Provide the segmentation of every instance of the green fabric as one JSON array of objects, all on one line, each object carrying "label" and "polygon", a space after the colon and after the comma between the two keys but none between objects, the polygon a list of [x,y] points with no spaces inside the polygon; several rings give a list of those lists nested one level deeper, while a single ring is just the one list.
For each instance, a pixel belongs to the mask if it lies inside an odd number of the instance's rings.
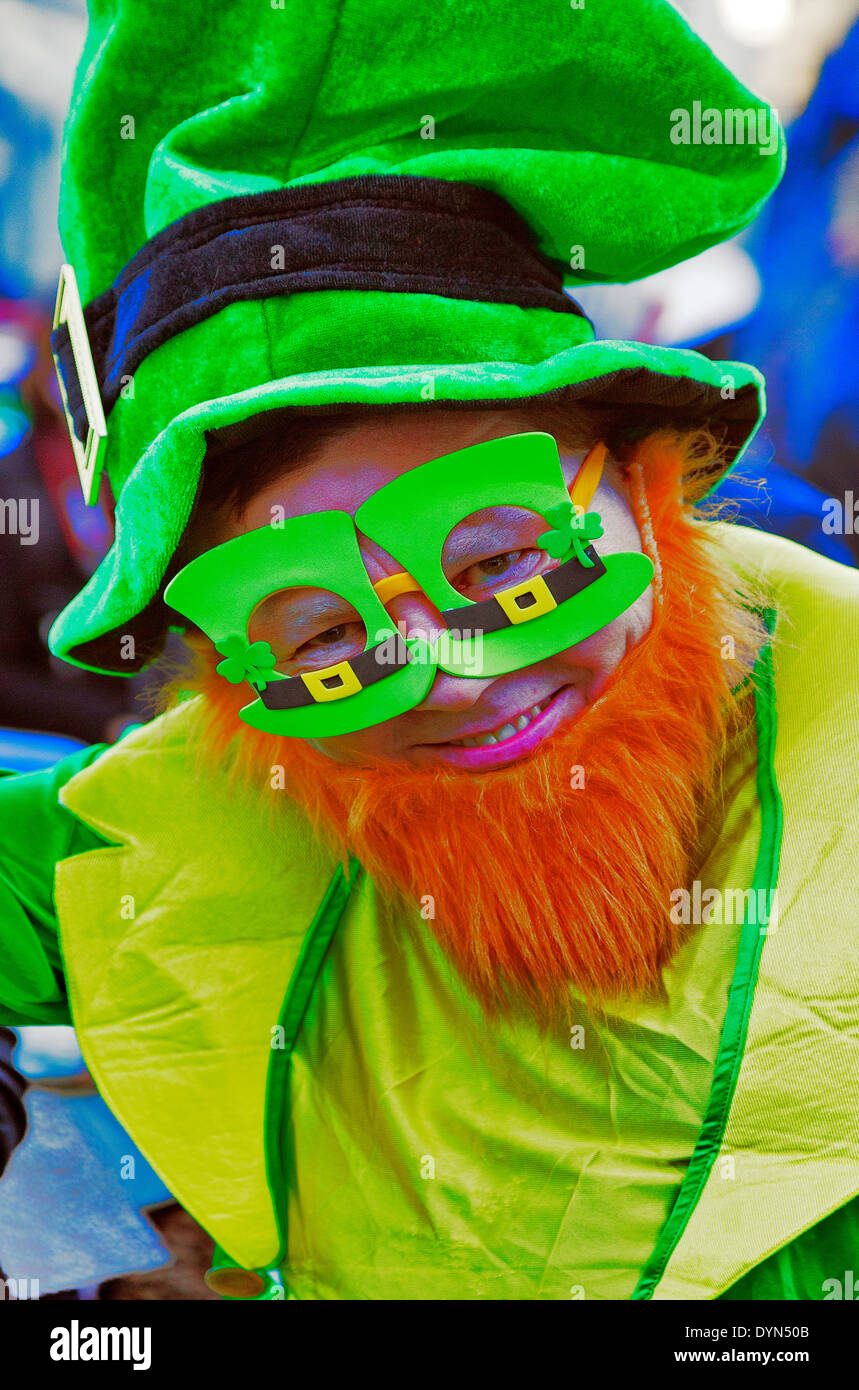
[{"label": "green fabric", "polygon": [[[289,1195],[288,1256],[280,1269],[291,1296],[299,1299],[566,1300],[629,1299],[671,1208],[702,1124],[741,930],[740,924],[696,928],[665,971],[663,995],[652,1003],[620,1001],[595,1021],[572,994],[571,1026],[584,1034],[556,1032],[544,1038],[526,1016],[488,1028],[478,1006],[457,988],[451,967],[423,924],[389,913],[370,882],[362,881],[334,939],[291,1062],[290,1106],[283,1141]],[[697,873],[704,883],[722,888],[750,885],[761,827],[755,795],[756,750],[753,726],[733,746],[727,766],[723,830]]]},{"label": "green fabric", "polygon": [[854,1199],[768,1258],[719,1296],[719,1300],[776,1300],[821,1301],[855,1299],[859,1294],[859,1273],[857,1257],[859,1250],[859,1199]]},{"label": "green fabric", "polygon": [[236,1262],[254,1268],[272,1266],[281,1247],[280,1227],[267,1180],[266,1103],[270,1067],[286,1057],[277,1035],[285,998],[311,924],[338,868],[336,858],[315,840],[299,809],[286,797],[275,800],[269,787],[230,784],[227,763],[195,758],[194,744],[200,701],[198,696],[125,737],[60,789],[64,806],[117,845],[61,861],[55,870],[55,896],[71,1011],[85,1062],[103,1097],[174,1195]]},{"label": "green fabric", "polygon": [[352,857],[348,864],[337,869],[319,906],[298,954],[278,1024],[285,1065],[269,1068],[265,1104],[265,1136],[267,1180],[276,1209],[280,1233],[288,1229],[287,1186],[281,1179],[280,1135],[278,1126],[281,1116],[288,1111],[291,1101],[289,1081],[292,1056],[335,932],[339,929],[348,900],[363,871],[358,861]]},{"label": "green fabric", "polygon": [[[774,114],[736,81],[664,0],[591,0],[581,8],[515,2],[500,15],[490,0],[323,0],[309,9],[289,0],[281,8],[246,0],[215,8],[190,0],[166,24],[154,0],[94,0],[67,126],[60,213],[61,236],[86,302],[105,289],[147,239],[190,210],[229,196],[371,173],[440,178],[477,185],[503,196],[530,224],[541,249],[564,273],[567,283],[627,280],[666,267],[736,233],[751,221],[780,178],[785,156],[779,131],[774,144],[676,143],[676,112],[694,108]],[[169,617],[159,605],[162,580],[192,511],[207,433],[280,407],[515,402],[557,392],[615,403],[634,419],[636,404],[657,406],[666,419],[722,427],[730,450],[738,455],[758,426],[763,410],[762,379],[751,367],[635,343],[595,342],[585,319],[547,310],[412,294],[349,290],[315,292],[231,305],[158,347],[141,365],[107,419],[106,466],[118,507],[115,544],[84,589],[51,627],[51,650],[78,665],[130,675],[157,654]],[[133,656],[121,642],[131,631],[139,647]]]},{"label": "green fabric", "polygon": [[[752,677],[756,695],[756,719],[758,734],[757,799],[761,809],[762,829],[753,875],[748,879],[753,894],[750,905],[744,904],[744,920],[739,942],[738,955],[708,1101],[702,1125],[679,1195],[633,1295],[637,1299],[651,1298],[667,1264],[683,1235],[716,1159],[736,1085],[756,989],[760,959],[767,934],[760,926],[759,905],[764,894],[766,923],[773,890],[777,885],[783,819],[782,806],[772,767],[776,730],[776,717],[772,649],[768,646],[758,659]],[[771,635],[778,619],[774,609],[766,613],[767,628]],[[702,875],[701,883],[710,881]]]},{"label": "green fabric", "polygon": [[0,769],[0,897],[0,1024],[13,1027],[28,1024],[71,1024],[62,961],[59,949],[53,887],[56,862],[105,845],[107,841],[64,809],[58,802],[58,790],[81,769],[92,764],[109,745],[97,744],[72,753],[49,768],[25,774]]},{"label": "green fabric", "polygon": [[779,615],[772,650],[777,716],[770,774],[783,812],[776,898],[764,906],[763,940],[743,1050],[719,1059],[726,1083],[708,1121],[705,1161],[695,1183],[701,1192],[671,1250],[651,1297],[668,1300],[716,1296],[859,1194],[859,1156],[856,1139],[856,1079],[859,1069],[857,1014],[855,904],[859,895],[859,784],[843,770],[853,766],[856,742],[857,633],[859,574],[784,540],[761,536],[745,547],[742,529],[728,528],[738,569],[754,587],[764,586]]},{"label": "green fabric", "polygon": [[[279,1002],[302,957],[302,938],[330,880],[331,865],[317,867],[299,820],[271,830],[220,774],[207,779],[187,763],[195,710],[191,701],[168,718],[136,731],[63,789],[64,804],[127,847],[78,857],[59,865],[57,895],[72,1006],[84,1057],[103,1095],[175,1194],[239,1263],[265,1268],[273,1253],[265,1203],[288,1189],[289,1284],[301,1296],[407,1297],[432,1286],[440,1297],[567,1297],[571,1250],[589,1297],[629,1294],[669,1208],[701,1123],[736,949],[736,930],[698,931],[666,972],[666,996],[648,1005],[617,1006],[606,1024],[587,1028],[585,1049],[572,1049],[568,1035],[541,1041],[527,1016],[488,1035],[484,1018],[420,921],[393,920],[368,881],[357,886],[312,995],[290,1064],[286,1183],[259,1139],[283,1114],[283,1068],[294,1027]],[[757,839],[751,756],[730,800],[738,809],[707,871],[747,884]],[[336,1262],[340,1292],[330,1292],[325,1258],[302,1253],[306,1241],[320,1242]],[[625,1220],[605,1257],[606,1191]],[[437,1179],[423,1182],[418,1165],[428,1155],[438,1163]],[[134,916],[122,921],[116,905],[134,898]],[[248,875],[249,861],[267,866],[264,878]],[[420,1216],[417,1196],[440,1207]],[[288,1031],[282,1042],[271,1042],[277,1023]],[[502,1239],[506,1268],[491,1244]],[[499,1227],[504,1206],[511,1228]]]},{"label": "green fabric", "polygon": [[[737,81],[665,0],[591,0],[579,9],[556,9],[514,0],[502,12],[480,0],[321,0],[311,8],[286,1],[282,8],[242,0],[214,9],[198,0],[186,0],[166,26],[158,0],[91,0],[89,32],[78,69],[66,142],[59,227],[66,251],[80,266],[81,297],[86,301],[106,288],[141,244],[186,212],[224,197],[368,173],[399,173],[473,182],[503,195],[534,227],[543,252],[569,268],[571,242],[585,245],[586,267],[569,273],[570,281],[631,280],[673,264],[740,230],[754,215],[778,175],[783,151],[764,157],[743,144],[672,143],[672,112],[700,100],[703,108],[768,108]],[[133,139],[119,125],[127,113],[136,118]],[[434,139],[421,135],[427,114],[435,121]],[[124,208],[125,218],[104,217],[105,208]]]}]

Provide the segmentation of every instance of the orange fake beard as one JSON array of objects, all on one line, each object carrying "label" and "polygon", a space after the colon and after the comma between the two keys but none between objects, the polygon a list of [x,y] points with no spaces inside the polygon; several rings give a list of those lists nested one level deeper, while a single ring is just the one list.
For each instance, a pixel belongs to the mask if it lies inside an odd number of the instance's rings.
[{"label": "orange fake beard", "polygon": [[[641,995],[658,986],[661,971],[679,944],[681,930],[670,919],[671,891],[690,879],[702,810],[714,789],[727,729],[738,708],[730,693],[760,637],[755,624],[732,593],[706,530],[678,500],[685,455],[680,445],[651,439],[634,456],[650,481],[635,506],[642,535],[660,569],[652,630],[621,662],[600,699],[518,764],[482,775],[392,763],[362,770],[335,763],[301,741],[262,734],[236,723],[237,710],[248,698],[212,674],[198,683],[210,703],[202,736],[219,763],[230,744],[237,743],[237,769],[272,797],[269,780],[272,765],[283,765],[288,794],[301,805],[318,834],[345,856],[355,855],[382,891],[434,934],[460,975],[490,1015],[524,1001],[539,1017],[553,1019],[568,1005],[571,986],[594,1005],[618,995]],[[738,660],[725,660],[725,636],[735,636]]]}]

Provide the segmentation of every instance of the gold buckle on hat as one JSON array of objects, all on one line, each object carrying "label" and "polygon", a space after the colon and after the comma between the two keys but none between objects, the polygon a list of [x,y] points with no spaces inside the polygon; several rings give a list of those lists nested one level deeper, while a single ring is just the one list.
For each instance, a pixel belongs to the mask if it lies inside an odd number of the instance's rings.
[{"label": "gold buckle on hat", "polygon": [[[312,672],[300,673],[300,678],[316,703],[335,701],[363,690],[362,684],[347,659],[332,666]],[[335,686],[328,685],[329,681],[338,681]]]},{"label": "gold buckle on hat", "polygon": [[68,326],[71,347],[87,418],[88,428],[86,444],[82,445],[75,432],[73,420],[57,356],[53,353],[64,411],[85,503],[90,507],[97,504],[104,461],[102,443],[108,434],[79,291],[75,273],[71,265],[65,264],[61,267],[53,324],[55,330],[61,323]]},{"label": "gold buckle on hat", "polygon": [[[525,581],[498,593],[494,597],[513,625],[517,625],[527,622],[556,608],[557,604],[542,575],[538,574]],[[520,604],[520,599],[529,599],[529,602]]]}]

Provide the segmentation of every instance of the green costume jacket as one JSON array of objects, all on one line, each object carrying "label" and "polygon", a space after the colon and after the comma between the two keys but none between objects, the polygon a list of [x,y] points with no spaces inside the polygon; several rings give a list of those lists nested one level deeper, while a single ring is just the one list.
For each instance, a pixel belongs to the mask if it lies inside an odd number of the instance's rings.
[{"label": "green costume jacket", "polygon": [[[395,913],[356,864],[347,872],[315,843],[301,814],[285,795],[273,821],[263,814],[270,795],[226,791],[226,778],[191,771],[194,699],[109,746],[84,750],[49,771],[0,779],[0,1023],[73,1022],[98,1089],[172,1191],[218,1242],[220,1263],[259,1272],[259,1296],[305,1299],[850,1298],[859,1232],[856,927],[859,802],[855,776],[859,619],[859,575],[791,543],[736,527],[718,527],[734,564],[764,581],[774,616],[772,643],[755,670],[755,723],[730,749],[720,813],[700,844],[689,931],[655,1001],[620,1001],[597,1023],[571,998],[571,1034],[544,1038],[526,1016],[489,1027],[419,917]],[[696,917],[708,888],[722,906]]]}]

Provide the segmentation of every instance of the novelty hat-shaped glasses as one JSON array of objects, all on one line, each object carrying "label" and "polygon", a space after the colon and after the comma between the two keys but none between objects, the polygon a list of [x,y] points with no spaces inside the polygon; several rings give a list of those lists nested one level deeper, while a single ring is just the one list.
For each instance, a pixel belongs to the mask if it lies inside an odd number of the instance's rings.
[{"label": "novelty hat-shaped glasses", "polygon": [[[599,514],[589,509],[607,453],[604,443],[593,446],[568,493],[555,439],[547,433],[531,432],[495,439],[434,459],[399,476],[373,493],[352,516],[342,511],[317,512],[277,521],[216,546],[186,565],[166,588],[165,601],[203,630],[225,658],[216,669],[229,681],[248,680],[258,697],[239,712],[241,720],[260,731],[316,739],[360,730],[393,718],[422,703],[439,671],[460,677],[486,679],[522,669],[575,645],[619,616],[645,591],[653,576],[653,562],[637,551],[599,556],[592,543],[603,535]],[[385,606],[401,593],[421,594],[442,618],[443,631],[432,638],[395,625]],[[370,538],[404,567],[373,585],[361,555],[358,532]],[[251,628],[267,632],[268,640],[250,640]]]}]

